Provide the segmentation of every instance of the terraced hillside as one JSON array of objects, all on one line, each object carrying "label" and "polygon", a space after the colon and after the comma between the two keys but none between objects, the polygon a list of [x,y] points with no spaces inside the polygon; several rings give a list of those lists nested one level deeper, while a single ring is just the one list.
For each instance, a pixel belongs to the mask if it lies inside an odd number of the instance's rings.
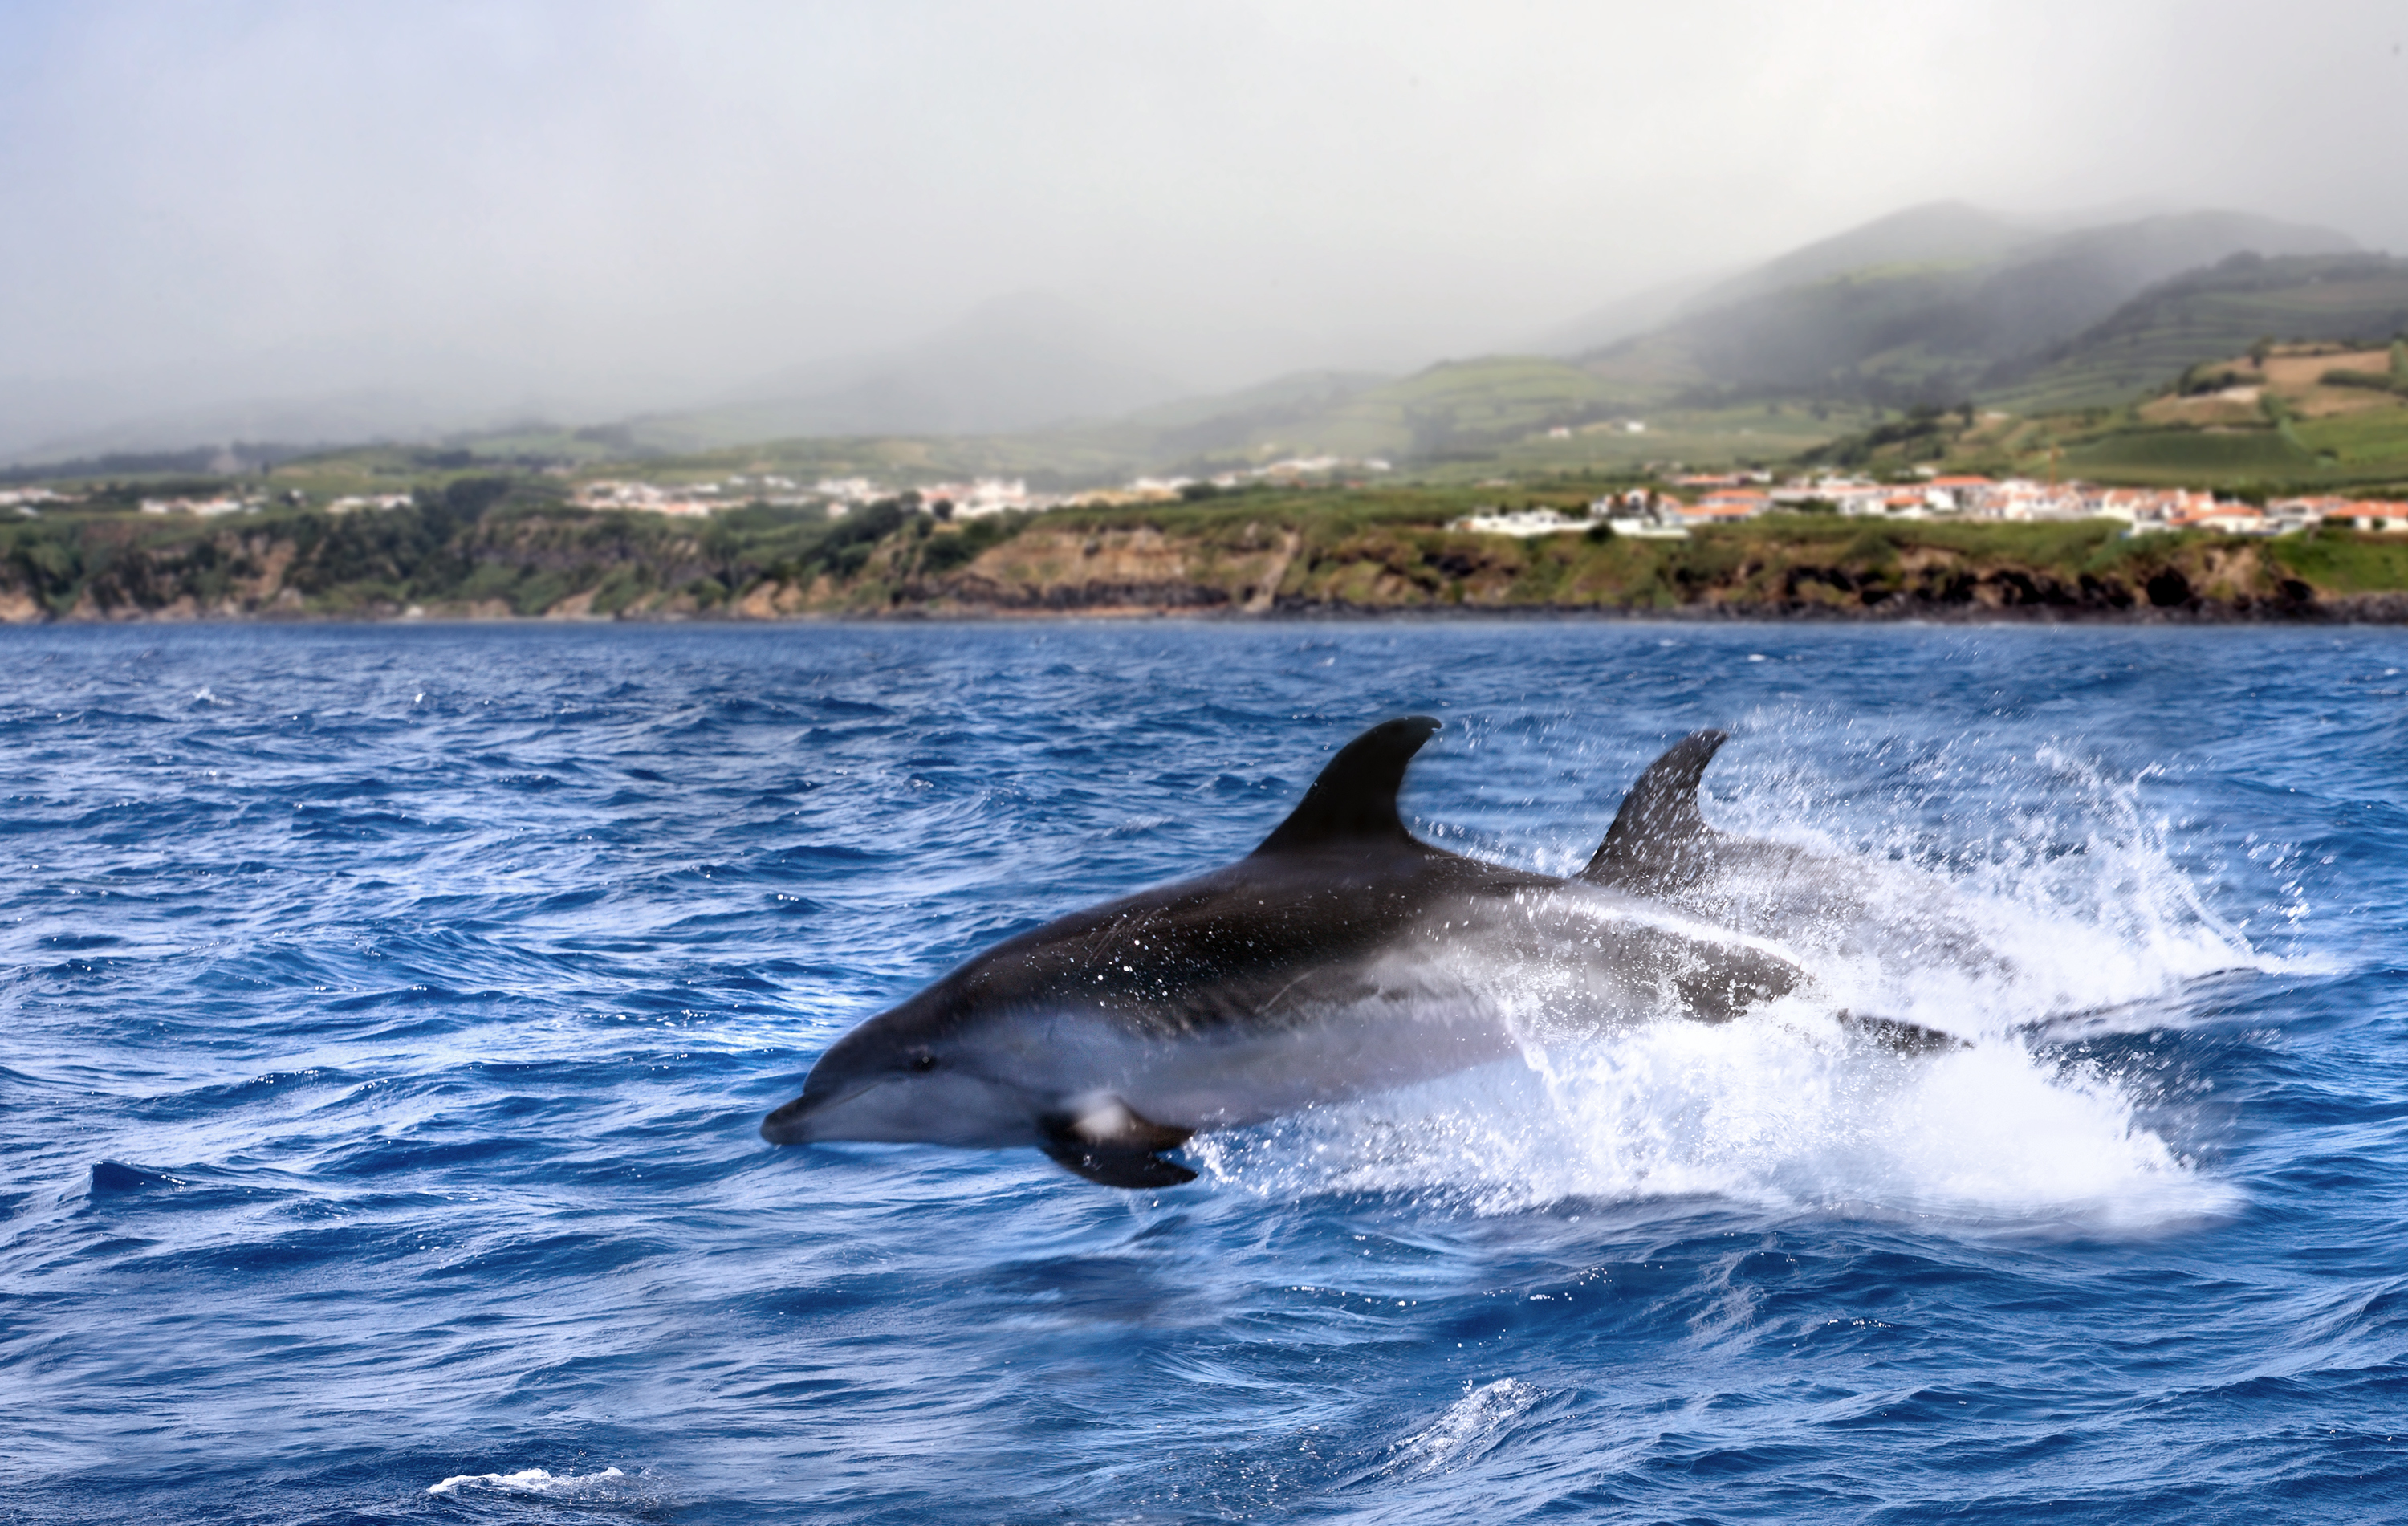
[{"label": "terraced hillside", "polygon": [[1814,448],[1810,456],[1856,469],[1896,472],[1914,468],[2039,477],[2056,474],[2117,484],[2201,487],[2262,495],[2354,492],[2390,496],[2408,491],[2408,344],[2383,347],[2314,342],[2272,345],[2189,366],[2174,378],[2159,378],[2154,395],[2115,407],[2026,417],[2004,411],[1927,410]]}]

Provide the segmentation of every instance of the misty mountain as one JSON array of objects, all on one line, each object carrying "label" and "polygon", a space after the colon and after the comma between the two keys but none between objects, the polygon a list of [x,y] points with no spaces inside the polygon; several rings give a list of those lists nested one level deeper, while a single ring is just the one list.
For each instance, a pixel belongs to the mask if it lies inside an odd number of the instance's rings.
[{"label": "misty mountain", "polygon": [[1621,297],[1543,332],[1527,349],[1542,355],[1580,355],[1654,331],[1680,318],[1724,309],[1754,298],[1845,272],[1886,265],[1977,262],[1996,259],[2055,230],[2057,225],[1989,212],[1956,201],[1913,207],[1801,247],[1746,269],[1697,275]]},{"label": "misty mountain", "polygon": [[1277,445],[1284,436],[1304,450],[1319,450],[1330,418],[1355,400],[1390,383],[1390,378],[1375,373],[1322,370],[1294,373],[1228,394],[1188,398],[1140,411],[1120,422],[1123,428],[1145,432],[1148,458],[1169,461],[1206,460],[1224,455],[1240,456]]},{"label": "misty mountain", "polygon": [[2155,282],[2244,252],[2272,256],[2349,252],[2358,246],[2343,234],[2242,213],[2213,211],[2154,216],[2114,224],[2040,234],[1973,209],[1951,205],[1910,210],[1793,252],[1701,295],[1685,314],[1654,332],[1580,357],[1598,375],[1641,397],[1685,394],[1696,400],[1803,395],[1888,404],[1956,400],[1996,373],[2097,324]]},{"label": "misty mountain", "polygon": [[[2233,353],[2255,337],[2379,337],[2401,296],[2396,264],[2358,253],[2345,235],[2242,213],[2212,211],[2133,217],[2084,226],[2020,220],[1950,202],[1906,209],[1739,272],[1657,287],[1595,309],[1554,331],[1565,360],[1512,354],[1435,366],[1404,379],[1335,370],[1297,371],[1236,393],[1198,397],[1136,358],[1138,348],[1075,303],[1040,293],[996,299],[911,345],[776,371],[723,393],[714,404],[629,420],[627,439],[669,451],[809,437],[1009,437],[1013,470],[1104,473],[1115,463],[1200,468],[1319,453],[1425,460],[1472,455],[1536,430],[1684,406],[1788,397],[1897,406],[2001,392],[2100,402],[2161,382],[2191,362]],[[291,388],[237,403],[131,414],[122,424],[26,439],[45,410],[82,410],[91,399],[0,396],[0,453],[37,459],[268,439],[299,442],[435,438],[533,416],[608,416],[532,400],[505,357],[462,357],[463,388],[425,389],[394,356],[382,389],[306,389],[327,357],[293,353],[245,372],[285,377]]]},{"label": "misty mountain", "polygon": [[1693,308],[1701,295],[1730,279],[1723,272],[1660,284],[1601,305],[1568,321],[1549,325],[1514,348],[1516,352],[1554,356],[1576,355],[1599,350],[1662,326]]},{"label": "misty mountain", "polygon": [[2259,337],[2286,340],[2361,340],[2376,345],[2408,334],[2408,261],[2377,254],[2261,256],[2244,253],[2155,284],[2100,322],[2044,350],[2001,366],[1984,379],[1985,392],[2027,412],[2106,405],[2166,384],[2191,364],[2239,356]]},{"label": "misty mountain", "polygon": [[0,461],[55,461],[125,453],[178,452],[243,440],[332,446],[377,440],[418,443],[538,419],[590,417],[637,405],[623,393],[547,389],[538,358],[497,339],[483,346],[419,345],[366,331],[327,334],[310,341],[215,351],[146,367],[137,374],[106,372],[40,379],[0,379]]},{"label": "misty mountain", "polygon": [[1019,432],[1119,415],[1183,396],[1188,389],[1129,358],[1128,343],[1078,306],[1050,294],[1025,293],[984,303],[956,323],[913,344],[884,352],[803,365],[754,380],[704,410],[645,420],[647,435],[706,445],[807,436],[950,435]]},{"label": "misty mountain", "polygon": [[1954,201],[1912,207],[1806,245],[1693,293],[1682,303],[1678,317],[1709,312],[1848,272],[1894,265],[1975,265],[1998,260],[2045,235],[2040,225]]},{"label": "misty mountain", "polygon": [[[2392,304],[2408,299],[2381,257],[2352,253],[2353,242],[2339,233],[2230,211],[2158,214],[2086,227],[2011,219],[1954,203],[1909,209],[1681,295],[1669,287],[1592,312],[1559,333],[1609,326],[1652,310],[1654,330],[1567,362],[1524,355],[1443,363],[1399,380],[1306,372],[1244,393],[1184,401],[1131,415],[1099,431],[1135,460],[1204,470],[1276,452],[1374,455],[1421,463],[1492,453],[1547,427],[1581,425],[1679,402],[1799,398],[1896,405],[1966,396],[2022,382],[2122,396],[2162,382],[2195,360],[2236,353],[2259,332],[2305,337],[2390,334]],[[2301,298],[2310,281],[2326,283],[2321,298]]]},{"label": "misty mountain", "polygon": [[[126,453],[222,450],[236,441],[280,441],[288,453],[306,447],[330,447],[380,440],[423,441],[464,431],[496,429],[525,411],[487,403],[437,398],[422,393],[381,389],[365,389],[323,395],[258,396],[153,412],[137,412],[107,424],[57,433],[27,431],[0,439],[0,460],[51,463]],[[9,399],[0,395],[0,412],[6,412]]]},{"label": "misty mountain", "polygon": [[1186,399],[1106,424],[1017,439],[1023,447],[1050,451],[1060,459],[1114,460],[1128,468],[1203,475],[1298,455],[1419,462],[1477,458],[1554,425],[1605,417],[1612,401],[1604,383],[1586,371],[1558,359],[1516,355],[1442,362],[1403,378],[1330,371],[1298,373],[1233,394]]}]

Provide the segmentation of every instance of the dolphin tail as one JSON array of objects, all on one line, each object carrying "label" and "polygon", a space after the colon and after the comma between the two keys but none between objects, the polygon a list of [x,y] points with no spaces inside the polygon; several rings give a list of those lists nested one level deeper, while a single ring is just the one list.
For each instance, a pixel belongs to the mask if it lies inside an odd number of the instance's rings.
[{"label": "dolphin tail", "polygon": [[1116,1099],[1104,1099],[1076,1116],[1057,1116],[1044,1120],[1040,1147],[1049,1158],[1081,1177],[1107,1186],[1133,1189],[1177,1186],[1196,1179],[1196,1171],[1160,1157],[1156,1152],[1175,1147],[1192,1136],[1193,1130],[1153,1123]]},{"label": "dolphin tail", "polygon": [[1974,1047],[1971,1042],[1933,1029],[1902,1020],[1870,1016],[1843,1011],[1836,1015],[1842,1028],[1862,1035],[1901,1056],[1919,1056]]},{"label": "dolphin tail", "polygon": [[1670,748],[1644,770],[1627,795],[1598,850],[1578,877],[1592,884],[1609,885],[1647,874],[1665,873],[1706,856],[1714,835],[1698,812],[1698,794],[1703,772],[1729,734],[1712,728],[1696,731]]}]

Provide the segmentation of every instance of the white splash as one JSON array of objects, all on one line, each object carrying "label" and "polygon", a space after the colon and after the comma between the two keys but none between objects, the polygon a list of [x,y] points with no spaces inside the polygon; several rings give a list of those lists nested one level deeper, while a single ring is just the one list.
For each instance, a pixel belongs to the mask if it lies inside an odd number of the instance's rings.
[{"label": "white splash", "polygon": [[515,1473],[452,1476],[428,1488],[426,1492],[435,1495],[452,1495],[466,1491],[488,1491],[526,1495],[550,1495],[585,1491],[599,1484],[626,1477],[620,1468],[613,1465],[595,1474],[556,1476],[542,1468],[530,1468]]},{"label": "white splash", "polygon": [[[1267,1194],[1374,1191],[1440,1197],[1483,1212],[1516,1212],[1564,1200],[1721,1199],[1774,1212],[1928,1219],[1971,1227],[2140,1232],[2228,1215],[2241,1202],[2238,1188],[2199,1171],[2169,1139],[2163,1075],[2120,1073],[2065,1056],[2063,1039],[2179,1026],[2201,980],[2286,970],[2209,906],[2141,811],[2138,781],[2113,782],[2050,756],[2044,803],[2020,811],[2007,792],[1974,822],[1980,840],[1935,849],[1921,808],[1902,809],[1898,828],[1845,836],[1721,823],[1741,836],[1778,836],[1818,855],[1778,885],[1725,886],[1728,925],[1776,940],[1816,976],[1816,986],[1720,1028],[1673,1019],[1570,1040],[1559,1029],[1514,1061],[1194,1144],[1190,1152],[1219,1179]],[[1974,1041],[1969,1049],[1919,1057],[1896,1055],[1840,1026],[1836,1011],[1915,1022]]]},{"label": "white splash", "polygon": [[1470,1389],[1425,1429],[1398,1444],[1397,1454],[1384,1470],[1392,1475],[1425,1476],[1475,1460],[1500,1442],[1513,1423],[1542,1400],[1544,1391],[1515,1378],[1504,1378]]}]

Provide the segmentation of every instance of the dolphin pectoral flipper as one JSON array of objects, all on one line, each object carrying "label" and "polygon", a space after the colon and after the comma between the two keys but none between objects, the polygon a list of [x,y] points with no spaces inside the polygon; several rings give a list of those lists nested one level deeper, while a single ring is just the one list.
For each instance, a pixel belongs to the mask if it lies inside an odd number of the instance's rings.
[{"label": "dolphin pectoral flipper", "polygon": [[1174,1187],[1195,1180],[1196,1171],[1142,1150],[1108,1148],[1050,1138],[1039,1146],[1045,1155],[1073,1173],[1099,1185],[1128,1189]]},{"label": "dolphin pectoral flipper", "polygon": [[1711,1024],[1724,1023],[1741,1015],[1757,1004],[1783,997],[1801,983],[1802,972],[1782,960],[1735,952],[1724,967],[1683,972],[1672,979],[1690,1018]]},{"label": "dolphin pectoral flipper", "polygon": [[1116,1098],[1096,1098],[1074,1114],[1058,1114],[1043,1119],[1040,1147],[1047,1156],[1074,1173],[1101,1185],[1128,1188],[1170,1187],[1195,1180],[1196,1171],[1159,1157],[1155,1152],[1175,1147],[1192,1136],[1192,1130],[1153,1123]]},{"label": "dolphin pectoral flipper", "polygon": [[1645,770],[1627,795],[1602,843],[1578,878],[1596,884],[1611,884],[1642,874],[1668,871],[1681,867],[1684,858],[1703,860],[1715,834],[1706,824],[1698,807],[1698,793],[1703,772],[1729,734],[1711,728],[1696,731],[1669,749]]}]

